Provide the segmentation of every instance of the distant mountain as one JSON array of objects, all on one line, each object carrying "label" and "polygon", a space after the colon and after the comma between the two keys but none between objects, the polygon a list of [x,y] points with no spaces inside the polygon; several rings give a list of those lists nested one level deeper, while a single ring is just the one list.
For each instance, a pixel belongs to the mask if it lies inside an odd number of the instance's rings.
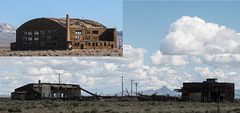
[{"label": "distant mountain", "polygon": [[165,86],[163,86],[163,87],[157,90],[154,90],[150,89],[152,90],[147,90],[142,93],[145,95],[150,95],[154,94],[159,95],[164,95],[177,96],[182,94],[175,91],[169,89]]},{"label": "distant mountain", "polygon": [[[176,96],[180,95],[181,97],[181,93],[179,93],[175,91],[169,89],[165,86],[163,86],[163,87],[157,90],[149,89],[151,90],[141,91],[139,92],[145,95],[150,95],[154,94],[159,95],[165,95]],[[111,93],[111,97],[113,95],[116,95],[121,96],[122,94],[122,92],[118,92],[120,93],[112,94]],[[125,89],[123,92],[124,97],[126,95],[128,95]],[[133,95],[135,95],[135,93],[133,90]],[[131,93],[131,91],[127,91],[129,92],[130,95]]]},{"label": "distant mountain", "polygon": [[120,48],[123,46],[123,31],[117,31],[117,47]]},{"label": "distant mountain", "polygon": [[0,47],[8,47],[11,45],[9,44],[16,41],[16,29],[18,29],[14,27],[9,24],[5,23],[0,23]]}]

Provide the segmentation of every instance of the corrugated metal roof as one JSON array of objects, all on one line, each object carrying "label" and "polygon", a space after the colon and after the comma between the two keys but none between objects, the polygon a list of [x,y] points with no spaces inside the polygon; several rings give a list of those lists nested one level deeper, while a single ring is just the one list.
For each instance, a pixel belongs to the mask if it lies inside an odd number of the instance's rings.
[{"label": "corrugated metal roof", "polygon": [[[69,25],[70,23],[70,28],[95,28],[106,29],[108,28],[103,25],[95,21],[83,19],[72,18],[68,19],[70,20]],[[66,27],[66,18],[47,18],[45,19],[49,19],[58,23],[64,27]]]}]

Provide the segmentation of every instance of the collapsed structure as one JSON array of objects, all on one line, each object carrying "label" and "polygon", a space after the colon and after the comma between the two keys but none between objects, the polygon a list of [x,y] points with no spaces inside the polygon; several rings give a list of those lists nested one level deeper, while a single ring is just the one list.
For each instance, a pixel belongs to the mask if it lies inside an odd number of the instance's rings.
[{"label": "collapsed structure", "polygon": [[41,83],[40,79],[39,82],[40,83],[31,83],[15,89],[15,92],[12,92],[11,95],[11,99],[14,100],[26,100],[45,99],[60,99],[73,100],[77,100],[81,99],[81,91],[84,91],[94,96],[95,96],[94,94],[80,87],[80,86],[76,84],[72,84],[54,83]]},{"label": "collapsed structure", "polygon": [[209,78],[202,82],[197,82],[183,83],[183,87],[180,89],[175,89],[176,91],[181,92],[182,92],[182,100],[185,101],[194,101],[209,102],[216,101],[214,102],[225,101],[233,101],[234,99],[234,83],[219,82],[218,83],[216,78]]},{"label": "collapsed structure", "polygon": [[39,18],[31,20],[23,24],[17,29],[16,34],[16,42],[11,43],[11,50],[60,50],[71,49],[75,50],[84,49],[117,49],[117,38],[116,40],[117,35],[116,28],[108,28],[101,24],[95,21],[83,19],[71,18],[67,14],[66,18]]}]

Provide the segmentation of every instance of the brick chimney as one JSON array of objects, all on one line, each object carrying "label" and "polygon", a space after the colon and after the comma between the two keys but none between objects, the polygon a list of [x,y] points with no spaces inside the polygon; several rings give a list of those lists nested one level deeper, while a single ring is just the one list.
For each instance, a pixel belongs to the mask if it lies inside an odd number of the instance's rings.
[{"label": "brick chimney", "polygon": [[70,24],[68,23],[70,23],[69,19],[69,15],[67,13],[66,18],[66,28],[67,32],[66,30],[67,36],[67,41],[70,41]]}]

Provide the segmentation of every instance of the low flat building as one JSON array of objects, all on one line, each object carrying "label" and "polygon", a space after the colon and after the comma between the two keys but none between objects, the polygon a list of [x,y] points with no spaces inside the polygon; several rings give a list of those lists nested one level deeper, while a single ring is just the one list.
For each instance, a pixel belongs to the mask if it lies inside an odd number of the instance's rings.
[{"label": "low flat building", "polygon": [[41,83],[39,80],[39,83],[31,83],[15,89],[15,91],[11,93],[11,99],[14,100],[27,100],[44,99],[79,99],[81,96],[81,88],[79,85],[75,84],[71,84],[47,83]]},{"label": "low flat building", "polygon": [[216,78],[208,78],[210,79],[206,79],[206,81],[200,82],[189,82],[183,83],[183,87],[180,89],[176,89],[176,91],[181,92],[182,92],[182,100],[185,101],[195,101],[208,102],[230,101],[234,101],[234,83],[219,82],[218,83]]}]

